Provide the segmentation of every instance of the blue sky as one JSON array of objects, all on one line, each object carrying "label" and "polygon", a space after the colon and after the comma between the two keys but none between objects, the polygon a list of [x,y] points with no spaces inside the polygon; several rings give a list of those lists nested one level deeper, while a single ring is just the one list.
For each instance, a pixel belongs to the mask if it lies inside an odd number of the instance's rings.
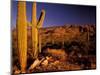
[{"label": "blue sky", "polygon": [[[96,6],[91,6],[75,5],[63,4],[47,3],[43,3],[37,2],[37,18],[39,18],[40,14],[42,9],[45,9],[46,13],[46,14],[44,22],[43,27],[58,26],[64,25],[67,24],[82,24],[80,25],[89,24],[96,24]],[[11,24],[11,26],[14,27],[16,26],[17,8],[17,3],[19,2],[15,1],[12,1],[11,12],[11,21],[12,19]],[[26,2],[27,12],[27,20],[30,21],[31,21],[32,9],[32,2]]]}]

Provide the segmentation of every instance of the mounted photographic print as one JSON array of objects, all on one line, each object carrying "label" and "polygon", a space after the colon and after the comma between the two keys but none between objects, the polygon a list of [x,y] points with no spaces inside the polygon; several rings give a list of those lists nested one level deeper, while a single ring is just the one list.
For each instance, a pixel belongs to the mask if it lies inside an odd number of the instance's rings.
[{"label": "mounted photographic print", "polygon": [[11,54],[12,61],[11,59],[12,69],[11,67],[12,74],[28,74],[35,73],[54,72],[72,71],[85,70],[91,70],[96,69],[96,6],[84,5],[63,4],[53,3],[36,2],[32,1],[16,1],[12,0],[11,3],[11,40],[12,56]]}]

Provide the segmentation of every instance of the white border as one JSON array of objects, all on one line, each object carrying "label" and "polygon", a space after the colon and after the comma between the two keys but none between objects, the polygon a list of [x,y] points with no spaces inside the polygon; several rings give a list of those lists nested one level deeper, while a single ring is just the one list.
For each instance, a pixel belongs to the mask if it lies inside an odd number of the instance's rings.
[{"label": "white border", "polygon": [[[11,9],[10,4],[11,6],[10,0],[1,0],[0,3],[0,75],[10,75],[10,66],[11,68],[10,61],[11,63],[10,59],[11,60],[10,56],[11,57],[10,42],[11,41],[10,38],[10,15],[11,17],[10,12],[11,14],[10,9]],[[37,73],[36,75],[38,74],[43,75],[57,75],[55,74],[62,75],[98,75],[100,71],[100,58],[99,60],[100,54],[100,48],[99,44],[100,46],[99,40],[100,42],[100,33],[99,35],[100,27],[100,6],[99,2],[100,4],[99,0],[35,0],[34,1],[43,2],[58,3],[63,3],[72,4],[76,4],[80,5],[78,4],[87,5],[96,5],[97,7],[97,70],[93,70],[81,71],[74,71],[60,72],[44,73]],[[27,0],[29,1],[33,1],[33,0]],[[28,75],[30,74],[25,74]]]}]

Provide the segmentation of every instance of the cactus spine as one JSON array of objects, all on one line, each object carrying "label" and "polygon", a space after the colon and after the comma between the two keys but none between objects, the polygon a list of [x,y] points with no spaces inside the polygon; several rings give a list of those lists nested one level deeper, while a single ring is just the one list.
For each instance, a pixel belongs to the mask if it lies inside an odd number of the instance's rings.
[{"label": "cactus spine", "polygon": [[21,60],[19,60],[21,68],[21,72],[24,73],[25,73],[27,60],[27,26],[26,13],[26,2],[20,1],[18,3],[18,7],[17,20],[17,26],[16,24],[17,28],[18,40],[18,45],[19,55],[19,59]]},{"label": "cactus spine", "polygon": [[32,26],[32,42],[33,52],[34,58],[37,58],[38,56],[38,54],[40,50],[37,48],[39,48],[38,45],[39,44],[38,39],[39,41],[38,33],[38,29],[42,27],[45,15],[45,11],[43,9],[40,16],[39,21],[37,21],[36,10],[36,2],[34,2],[32,8],[32,24],[31,22]]}]

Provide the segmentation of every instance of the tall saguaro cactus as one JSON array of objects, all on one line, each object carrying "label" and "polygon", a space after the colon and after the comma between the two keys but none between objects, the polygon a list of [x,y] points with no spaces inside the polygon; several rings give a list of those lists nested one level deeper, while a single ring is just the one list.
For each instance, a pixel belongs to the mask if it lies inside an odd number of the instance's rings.
[{"label": "tall saguaro cactus", "polygon": [[32,27],[32,42],[33,52],[34,58],[37,58],[38,57],[39,49],[38,50],[39,46],[38,48],[39,41],[37,40],[39,40],[38,33],[38,29],[42,27],[45,16],[45,11],[43,10],[42,9],[41,14],[39,20],[37,22],[37,17],[36,12],[37,14],[36,7],[36,2],[34,2],[32,8],[32,23],[31,21]]},{"label": "tall saguaro cactus", "polygon": [[25,73],[27,60],[27,25],[26,12],[26,2],[22,1],[19,1],[18,3],[18,7],[17,5],[18,9],[17,12],[18,10],[17,15],[17,26],[18,40],[18,44],[19,56],[20,60],[19,60],[21,68],[21,72],[24,73]]},{"label": "tall saguaro cactus", "polygon": [[[28,21],[27,23],[26,12],[26,2],[22,1],[19,1],[18,4],[17,8],[18,8],[17,12],[18,10],[17,17],[17,26],[16,24],[17,28],[18,40],[18,45],[19,55],[19,59],[21,60],[19,60],[21,68],[21,73],[25,73],[26,71],[27,57],[27,25]],[[39,19],[37,22],[36,9],[36,2],[34,2],[32,8],[32,19],[31,23],[32,29],[32,40],[33,52],[34,58],[37,58],[38,56],[38,54],[40,50],[37,48],[39,48],[38,43],[39,45],[38,29],[42,27],[45,15],[45,11],[43,9],[42,11]]]}]

